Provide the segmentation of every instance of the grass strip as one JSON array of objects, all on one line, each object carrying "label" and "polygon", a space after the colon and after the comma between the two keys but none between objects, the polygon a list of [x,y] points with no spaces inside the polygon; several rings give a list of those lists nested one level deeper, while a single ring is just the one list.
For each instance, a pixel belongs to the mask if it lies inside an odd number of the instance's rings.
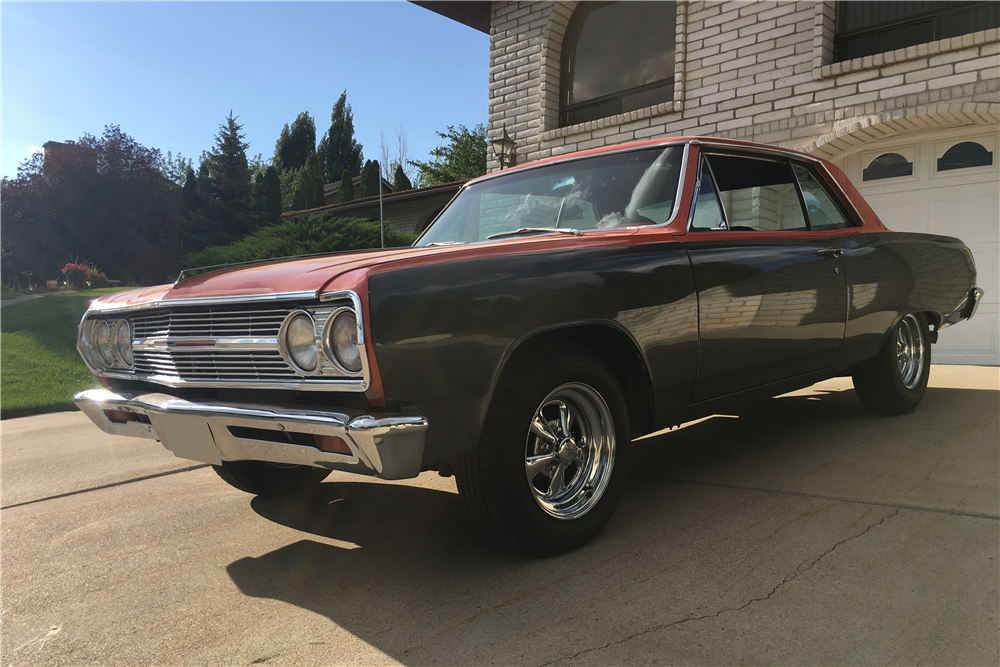
[{"label": "grass strip", "polygon": [[0,313],[0,420],[44,413],[75,409],[72,399],[76,392],[98,386],[75,349],[77,326],[91,299],[122,288],[108,288],[70,293],[57,293],[41,298],[5,306]]}]

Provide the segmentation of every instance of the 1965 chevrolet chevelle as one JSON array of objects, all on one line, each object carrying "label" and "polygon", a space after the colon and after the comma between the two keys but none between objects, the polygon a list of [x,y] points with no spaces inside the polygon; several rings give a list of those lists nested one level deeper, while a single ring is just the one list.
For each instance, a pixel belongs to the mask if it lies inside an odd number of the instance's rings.
[{"label": "1965 chevrolet chevelle", "polygon": [[941,329],[972,316],[981,296],[970,251],[957,239],[888,231],[840,170],[824,161],[787,150],[726,140],[677,138],[588,151],[510,169],[470,181],[411,248],[300,258],[218,270],[159,287],[111,294],[95,300],[79,326],[78,350],[104,388],[79,393],[76,402],[106,433],[155,438],[179,457],[211,463],[224,480],[249,493],[280,495],[316,486],[334,469],[400,480],[430,469],[454,475],[468,514],[490,536],[531,553],[556,553],[582,544],[602,530],[623,493],[632,437],[835,376],[851,375],[862,403],[879,414],[903,414],[920,403],[930,372],[931,347]]}]

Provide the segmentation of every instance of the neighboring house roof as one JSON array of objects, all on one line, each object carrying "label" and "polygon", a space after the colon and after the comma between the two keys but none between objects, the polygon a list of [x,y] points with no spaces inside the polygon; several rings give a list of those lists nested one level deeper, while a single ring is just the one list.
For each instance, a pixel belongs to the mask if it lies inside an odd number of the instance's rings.
[{"label": "neighboring house roof", "polygon": [[412,3],[468,26],[486,34],[490,33],[491,2],[477,1],[468,2],[460,1],[421,1],[411,0]]},{"label": "neighboring house roof", "polygon": [[[332,183],[324,184],[324,197],[334,196],[339,192],[340,181]],[[353,177],[352,182],[353,191],[358,193],[361,181],[361,175]],[[392,192],[392,184],[384,178],[382,178],[383,187],[385,192]]]},{"label": "neighboring house roof", "polygon": [[[384,192],[382,198],[384,203],[395,203],[435,195],[456,193],[469,179],[444,184],[393,192]],[[289,219],[331,211],[345,212],[368,207],[379,202],[378,194],[361,199],[356,199],[340,204],[328,205],[311,209],[284,212],[281,216],[282,219]]]}]

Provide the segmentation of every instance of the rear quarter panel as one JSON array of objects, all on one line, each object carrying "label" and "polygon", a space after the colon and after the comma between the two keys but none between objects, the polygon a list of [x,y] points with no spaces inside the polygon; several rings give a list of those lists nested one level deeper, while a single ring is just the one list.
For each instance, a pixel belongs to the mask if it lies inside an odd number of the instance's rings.
[{"label": "rear quarter panel", "polygon": [[841,240],[840,245],[844,250],[843,258],[849,293],[849,310],[841,366],[848,366],[875,355],[889,331],[901,317],[912,312],[928,313],[931,326],[941,323],[942,318],[959,308],[971,288],[975,286],[976,272],[971,252],[960,240],[943,236],[885,231],[855,235]]}]

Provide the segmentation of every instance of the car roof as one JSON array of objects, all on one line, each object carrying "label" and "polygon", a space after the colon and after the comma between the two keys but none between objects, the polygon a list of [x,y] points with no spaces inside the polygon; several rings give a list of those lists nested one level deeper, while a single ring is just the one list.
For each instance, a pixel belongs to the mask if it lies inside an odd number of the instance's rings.
[{"label": "car roof", "polygon": [[735,148],[743,148],[772,153],[777,153],[826,164],[826,161],[811,155],[790,149],[764,144],[739,140],[700,136],[676,136],[600,147],[536,160],[472,179],[465,185],[470,185],[499,176],[530,169],[547,164],[552,164],[605,154],[642,148],[680,144],[719,145]]}]

